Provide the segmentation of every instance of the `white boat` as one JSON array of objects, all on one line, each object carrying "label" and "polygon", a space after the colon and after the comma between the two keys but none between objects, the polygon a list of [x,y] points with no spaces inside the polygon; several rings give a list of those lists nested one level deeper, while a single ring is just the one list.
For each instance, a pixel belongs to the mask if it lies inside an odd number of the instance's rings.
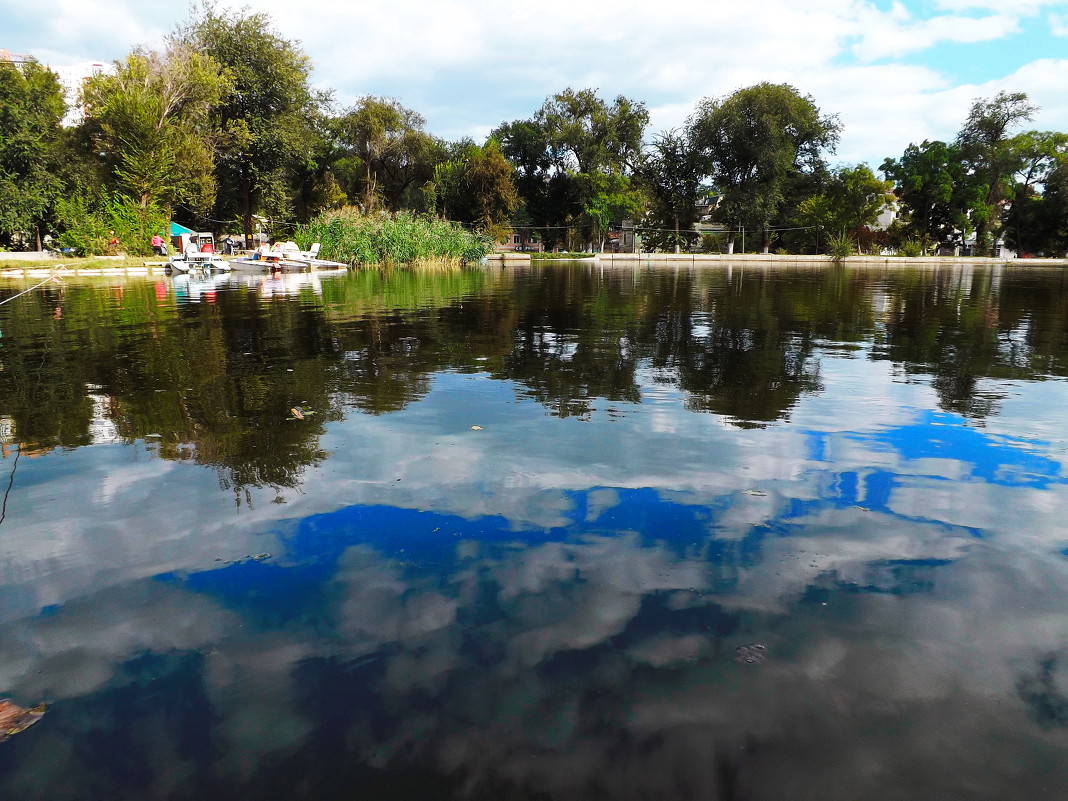
[{"label": "white boat", "polygon": [[[172,255],[168,263],[168,267],[176,272],[185,273],[192,271],[205,271],[209,270],[228,271],[232,269],[229,262],[215,252],[213,233],[208,232],[200,232],[195,234],[197,244],[195,249],[187,246],[185,252]],[[194,235],[190,235],[191,240]]]},{"label": "white boat", "polygon": [[296,272],[320,269],[334,270],[347,268],[346,264],[317,258],[321,243],[314,243],[309,251],[301,251],[294,242],[284,242],[279,250],[271,250],[265,254],[257,253],[252,256],[234,259],[229,263],[233,269],[242,269],[260,272]]}]

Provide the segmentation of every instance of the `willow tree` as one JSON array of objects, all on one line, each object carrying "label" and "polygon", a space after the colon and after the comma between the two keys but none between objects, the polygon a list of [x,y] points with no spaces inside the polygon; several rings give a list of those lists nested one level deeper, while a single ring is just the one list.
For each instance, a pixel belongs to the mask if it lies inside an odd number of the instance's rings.
[{"label": "willow tree", "polygon": [[230,83],[213,110],[213,124],[216,130],[215,174],[218,182],[216,219],[241,219],[246,239],[252,238],[252,214],[262,212],[278,220],[288,219],[292,212],[287,171],[298,165],[316,142],[312,122],[327,98],[313,91],[310,85],[311,62],[297,42],[284,38],[274,30],[270,16],[247,10],[220,12],[210,5],[200,8],[181,36],[200,52],[213,58],[226,69]]},{"label": "willow tree", "polygon": [[608,224],[637,212],[641,205],[641,194],[632,186],[631,177],[640,158],[642,139],[650,117],[644,105],[620,95],[610,104],[600,98],[594,89],[575,90],[568,88],[546,100],[533,119],[545,133],[550,159],[557,171],[569,177],[573,195],[580,209],[579,223],[586,238],[592,242],[604,236]]},{"label": "willow tree", "polygon": [[59,124],[65,110],[62,92],[55,74],[33,62],[17,66],[7,62],[0,62],[0,244],[9,245],[18,234],[33,233],[40,248],[40,225],[61,190],[60,184],[55,175],[56,146],[60,130]]},{"label": "willow tree", "polygon": [[778,216],[785,202],[790,184],[802,173],[823,169],[822,151],[834,152],[841,125],[835,117],[823,116],[811,97],[802,95],[791,85],[764,82],[735,92],[727,97],[701,100],[690,120],[694,146],[708,159],[714,182],[723,194],[716,213],[731,226],[728,236],[728,252],[733,252],[735,228],[741,225],[763,232],[763,252],[769,249],[771,220]]},{"label": "willow tree", "polygon": [[398,100],[367,95],[360,98],[334,122],[339,145],[345,156],[341,164],[347,165],[350,177],[345,188],[351,197],[361,197],[364,213],[372,213],[382,200],[391,211],[399,211],[410,191],[431,180],[436,165],[447,158],[443,148],[424,130],[425,120],[420,114],[404,107]]}]

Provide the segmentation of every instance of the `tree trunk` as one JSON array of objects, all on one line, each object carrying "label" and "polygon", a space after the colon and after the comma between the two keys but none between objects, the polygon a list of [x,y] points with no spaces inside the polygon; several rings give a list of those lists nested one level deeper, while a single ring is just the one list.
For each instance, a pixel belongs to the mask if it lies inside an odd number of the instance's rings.
[{"label": "tree trunk", "polygon": [[241,178],[241,192],[243,231],[245,237],[246,249],[250,249],[253,247],[252,232],[251,200],[251,182],[247,174],[243,172]]},{"label": "tree trunk", "polygon": [[376,173],[371,169],[370,161],[366,162],[365,175],[364,210],[364,214],[368,215],[372,213],[374,207],[375,199]]},{"label": "tree trunk", "polygon": [[727,238],[727,254],[730,255],[734,253],[735,232],[732,230],[728,231]]},{"label": "tree trunk", "polygon": [[985,222],[980,221],[976,223],[975,232],[975,245],[972,254],[974,256],[988,256],[986,248],[986,232],[987,226]]},{"label": "tree trunk", "polygon": [[771,233],[769,229],[765,226],[762,232],[762,254],[768,254],[770,249],[770,243]]},{"label": "tree trunk", "polygon": [[675,226],[675,246],[674,250],[675,254],[680,254],[680,246],[679,241],[680,241],[679,218],[676,214],[674,218]]}]

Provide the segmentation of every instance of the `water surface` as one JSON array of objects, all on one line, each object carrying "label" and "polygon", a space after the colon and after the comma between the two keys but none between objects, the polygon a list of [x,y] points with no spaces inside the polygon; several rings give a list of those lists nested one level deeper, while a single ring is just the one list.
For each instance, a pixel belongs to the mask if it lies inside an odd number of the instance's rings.
[{"label": "water surface", "polygon": [[[49,707],[36,724],[0,743],[0,797],[15,799],[845,799],[1064,799],[1068,794],[1068,286],[1064,271],[995,267],[855,269],[824,266],[607,267],[562,263],[548,268],[362,272],[280,278],[68,279],[0,306],[0,491],[0,700]],[[0,283],[0,301],[24,286]]]}]

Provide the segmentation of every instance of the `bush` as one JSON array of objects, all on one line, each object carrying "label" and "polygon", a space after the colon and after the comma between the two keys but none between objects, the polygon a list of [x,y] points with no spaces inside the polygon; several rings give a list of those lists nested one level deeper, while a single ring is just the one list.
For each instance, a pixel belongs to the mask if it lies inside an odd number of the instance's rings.
[{"label": "bush", "polygon": [[923,252],[923,246],[921,242],[915,239],[907,239],[902,241],[897,250],[898,255],[912,258],[919,257]]},{"label": "bush", "polygon": [[325,212],[309,223],[298,227],[294,238],[302,248],[308,248],[314,241],[321,244],[320,257],[347,263],[375,264],[451,260],[468,263],[479,261],[493,249],[493,239],[486,234],[466,230],[459,223],[403,212],[392,215],[365,215],[353,206]]},{"label": "bush", "polygon": [[854,241],[852,235],[848,233],[844,232],[830,236],[828,244],[828,254],[836,261],[849,257],[854,254]]},{"label": "bush", "polygon": [[58,221],[63,229],[55,239],[60,248],[69,249],[82,256],[97,255],[108,252],[113,231],[121,249],[130,254],[146,255],[151,252],[150,240],[154,233],[166,231],[167,216],[160,208],[150,205],[143,210],[138,203],[123,195],[106,196],[102,198],[81,194],[58,199],[56,207]]}]

